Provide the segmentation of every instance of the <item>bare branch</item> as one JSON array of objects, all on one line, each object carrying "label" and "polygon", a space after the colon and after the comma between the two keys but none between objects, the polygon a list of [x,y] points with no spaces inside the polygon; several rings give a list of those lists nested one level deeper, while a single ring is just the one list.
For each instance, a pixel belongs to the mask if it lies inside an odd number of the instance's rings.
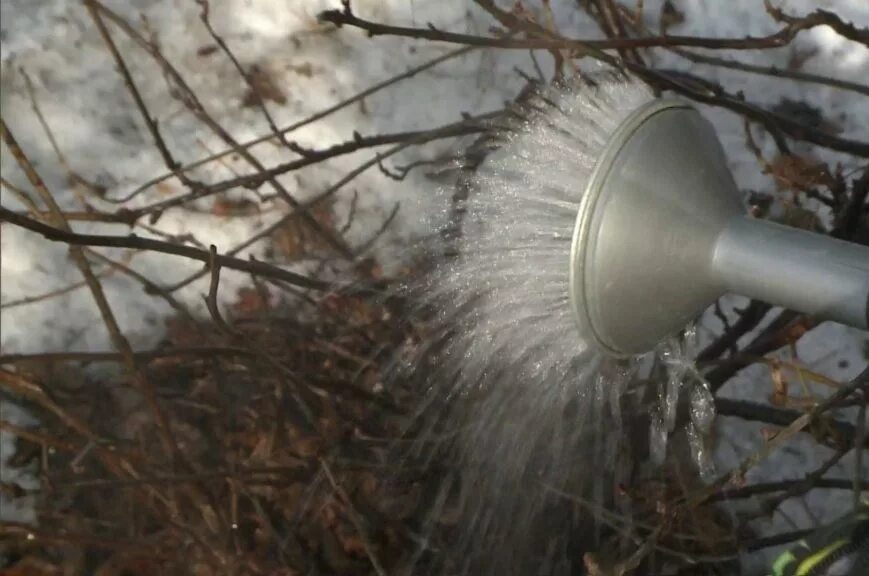
[{"label": "bare branch", "polygon": [[[52,227],[20,215],[0,206],[0,221],[6,221],[39,234],[50,240],[80,246],[125,248],[158,252],[184,257],[208,263],[210,256],[209,252],[197,248],[146,238],[142,238],[135,235],[121,236],[79,234]],[[335,288],[331,284],[278,268],[264,263],[249,261],[218,254],[217,261],[224,267],[256,274],[260,276],[275,278],[297,286],[319,290],[329,290]]]},{"label": "bare branch", "polygon": [[[707,38],[687,36],[659,36],[640,38],[620,38],[604,40],[539,37],[520,39],[486,37],[440,31],[431,25],[427,28],[415,28],[382,24],[357,17],[346,3],[343,10],[330,10],[320,13],[319,20],[339,26],[348,26],[362,29],[370,36],[389,35],[472,46],[508,49],[568,49],[582,52],[589,49],[603,50],[677,46],[694,47],[718,50],[754,50],[780,47],[789,43],[800,31],[824,25],[831,25],[863,42],[867,33],[849,25],[839,26],[842,22],[833,14],[822,10],[818,10],[802,18],[792,18],[779,32],[763,37],[725,38]],[[539,32],[539,27],[534,29]]]}]

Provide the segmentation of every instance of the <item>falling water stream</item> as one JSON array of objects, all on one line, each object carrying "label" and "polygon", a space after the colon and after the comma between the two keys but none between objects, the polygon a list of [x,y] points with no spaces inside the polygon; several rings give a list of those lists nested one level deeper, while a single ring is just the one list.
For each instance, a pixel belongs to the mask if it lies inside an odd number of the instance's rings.
[{"label": "falling water stream", "polygon": [[[615,485],[628,479],[633,462],[623,408],[635,377],[650,358],[616,359],[601,353],[581,335],[571,312],[568,293],[568,265],[571,240],[581,197],[594,165],[613,130],[630,113],[653,96],[638,82],[608,76],[594,83],[547,89],[517,108],[513,116],[495,133],[493,151],[473,177],[473,188],[463,206],[462,232],[443,241],[439,248],[453,255],[441,259],[420,283],[411,287],[435,317],[422,359],[413,366],[427,393],[420,411],[424,440],[440,438],[436,444],[449,452],[462,481],[449,490],[463,513],[454,537],[451,573],[482,574],[576,574],[581,555],[571,543],[548,537],[562,532],[583,533],[586,543],[595,539],[594,510],[612,502]],[[676,426],[676,407],[683,393],[690,397],[690,420],[687,431],[695,458],[703,474],[711,470],[704,440],[714,418],[712,396],[692,362],[694,337],[691,331],[662,343],[650,359],[665,370],[645,433],[649,458],[658,464],[664,460],[668,438]],[[582,508],[566,504],[565,494],[587,503]]]}]

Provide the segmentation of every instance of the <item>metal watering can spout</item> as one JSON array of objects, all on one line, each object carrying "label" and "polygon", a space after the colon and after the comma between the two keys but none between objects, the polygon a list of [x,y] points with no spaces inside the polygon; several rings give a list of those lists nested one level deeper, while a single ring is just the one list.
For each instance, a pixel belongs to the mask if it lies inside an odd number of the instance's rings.
[{"label": "metal watering can spout", "polygon": [[694,108],[681,101],[655,100],[637,109],[616,129],[596,165],[581,201],[573,236],[569,268],[571,306],[582,333],[593,339],[601,349],[615,355],[630,355],[645,352],[682,327],[726,292],[739,294],[815,316],[869,330],[869,247],[746,216],[715,130]]}]

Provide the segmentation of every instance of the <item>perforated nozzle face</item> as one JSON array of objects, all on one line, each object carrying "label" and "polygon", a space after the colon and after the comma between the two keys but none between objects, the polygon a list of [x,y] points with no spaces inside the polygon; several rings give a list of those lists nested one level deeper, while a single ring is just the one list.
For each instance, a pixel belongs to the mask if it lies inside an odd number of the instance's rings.
[{"label": "perforated nozzle face", "polygon": [[710,124],[695,110],[681,101],[655,100],[633,112],[614,133],[595,167],[581,201],[572,241],[569,272],[570,299],[581,333],[595,342],[601,349],[614,355],[630,355],[648,351],[666,337],[682,328],[726,290],[711,267],[716,239],[731,218],[743,212],[736,185],[726,165],[724,153]]}]

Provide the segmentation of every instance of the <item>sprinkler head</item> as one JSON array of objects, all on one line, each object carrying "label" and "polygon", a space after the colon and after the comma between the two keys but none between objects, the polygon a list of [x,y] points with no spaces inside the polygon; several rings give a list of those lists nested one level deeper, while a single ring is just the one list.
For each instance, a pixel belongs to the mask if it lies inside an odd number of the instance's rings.
[{"label": "sprinkler head", "polygon": [[685,102],[655,99],[631,113],[612,135],[595,166],[580,203],[571,246],[569,281],[571,305],[582,334],[590,337],[604,351],[621,356],[645,352],[679,330],[726,292],[734,292],[862,328],[869,326],[869,248],[746,217],[738,189],[727,166],[725,155],[711,124]]}]

